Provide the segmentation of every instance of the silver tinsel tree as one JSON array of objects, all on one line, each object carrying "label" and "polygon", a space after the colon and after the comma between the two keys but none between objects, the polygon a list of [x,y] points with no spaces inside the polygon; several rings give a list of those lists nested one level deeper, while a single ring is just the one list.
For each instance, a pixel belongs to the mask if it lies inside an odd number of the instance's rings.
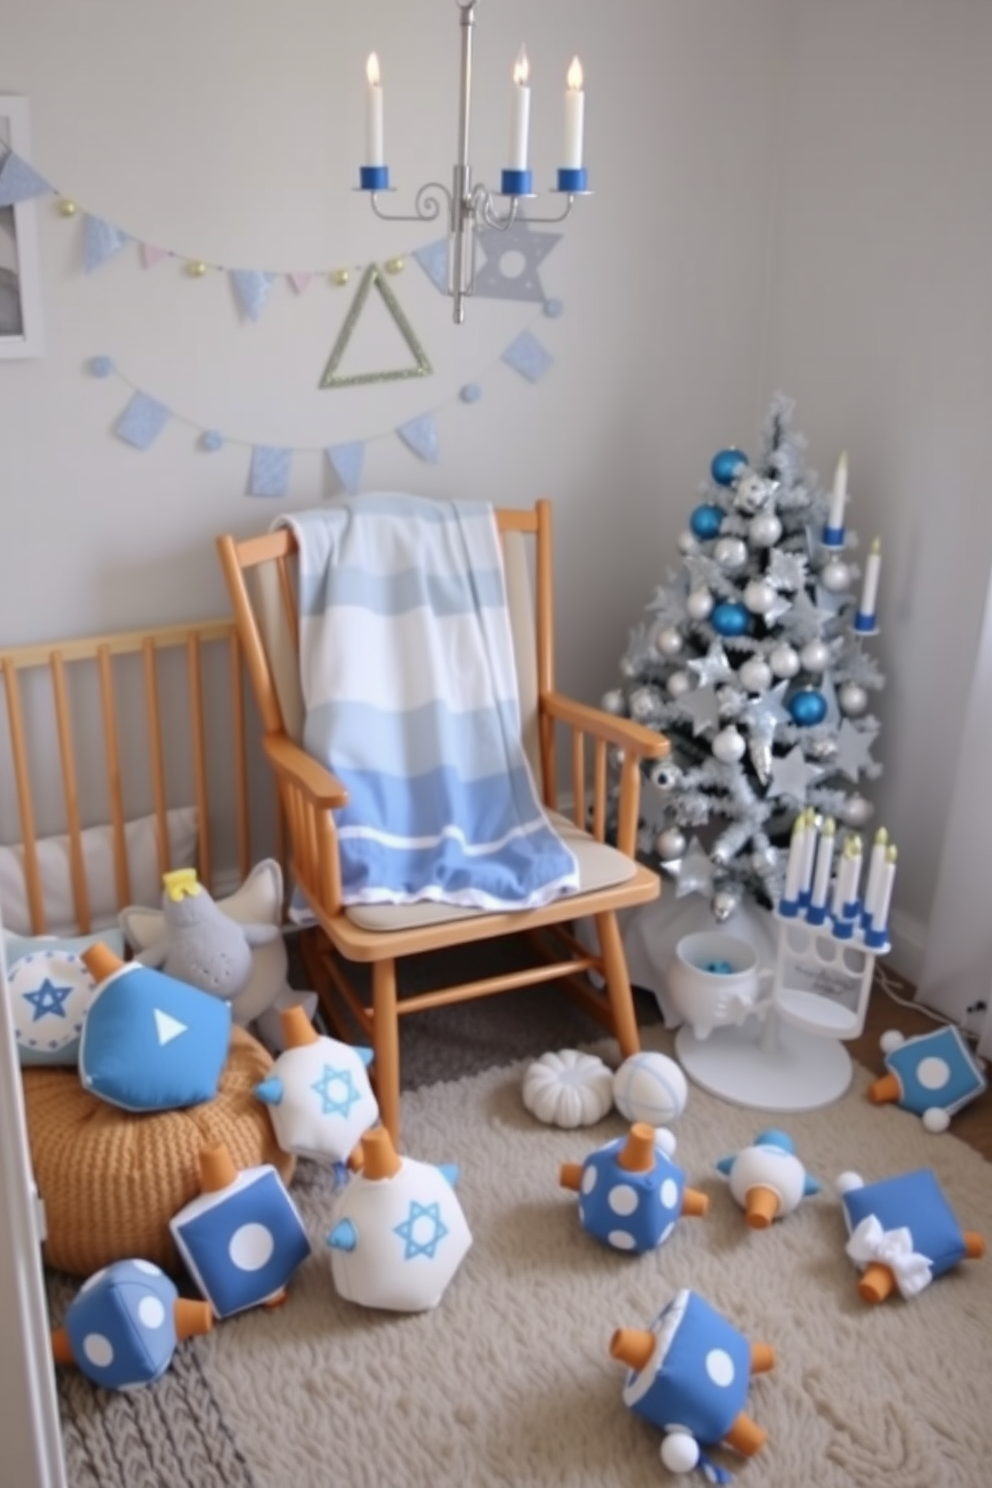
[{"label": "silver tinsel tree", "polygon": [[860,611],[870,585],[857,594],[860,570],[849,556],[857,541],[852,532],[830,526],[836,507],[836,482],[846,485],[846,456],[841,459],[833,493],[823,490],[805,464],[806,440],[792,429],[793,403],[780,393],[772,399],[754,461],[735,448],[718,451],[681,539],[682,567],[658,587],[620,662],[622,685],[606,694],[603,705],[666,734],[673,748],[669,760],[653,766],[644,786],[639,847],[674,883],[677,896],[700,892],[709,898],[716,920],[726,920],[746,898],[771,908],[781,896],[790,832],[798,812],[807,811],[836,823],[838,849],[868,822],[874,809],[858,787],[881,772],[870,751],[880,727],[868,704],[885,680],[863,644],[875,621]]}]

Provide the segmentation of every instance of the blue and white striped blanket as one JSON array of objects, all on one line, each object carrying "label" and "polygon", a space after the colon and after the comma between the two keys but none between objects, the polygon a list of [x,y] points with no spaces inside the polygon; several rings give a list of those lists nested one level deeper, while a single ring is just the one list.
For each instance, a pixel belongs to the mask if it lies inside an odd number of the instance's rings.
[{"label": "blue and white striped blanket", "polygon": [[549,823],[522,747],[519,701],[498,531],[491,506],[430,500],[399,494],[366,494],[276,521],[293,529],[299,546],[300,659],[305,718],[303,746],[346,785],[350,803],[336,813],[345,903],[401,903],[432,900],[489,910],[537,907],[579,887],[576,861]]}]

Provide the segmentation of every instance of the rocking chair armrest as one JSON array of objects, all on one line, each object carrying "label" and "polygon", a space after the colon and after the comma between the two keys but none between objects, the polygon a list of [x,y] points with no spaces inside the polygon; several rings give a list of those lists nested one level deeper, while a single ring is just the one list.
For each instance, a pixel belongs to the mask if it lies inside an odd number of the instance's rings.
[{"label": "rocking chair armrest", "polygon": [[557,692],[549,692],[541,695],[541,707],[553,718],[626,751],[631,751],[644,758],[666,759],[672,750],[668,738],[632,720],[618,717],[603,710],[577,701]]},{"label": "rocking chair armrest", "polygon": [[267,734],[263,740],[263,750],[277,773],[290,779],[316,807],[324,809],[340,808],[348,803],[348,792],[344,785],[328,770],[285,734]]}]

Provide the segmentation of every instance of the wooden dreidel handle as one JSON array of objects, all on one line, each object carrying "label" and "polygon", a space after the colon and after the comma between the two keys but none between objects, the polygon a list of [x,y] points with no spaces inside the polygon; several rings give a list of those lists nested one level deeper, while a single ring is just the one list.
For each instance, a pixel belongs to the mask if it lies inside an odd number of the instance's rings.
[{"label": "wooden dreidel handle", "polygon": [[636,1122],[631,1127],[625,1144],[617,1158],[618,1166],[629,1172],[650,1172],[655,1166],[657,1158],[654,1127],[642,1122]]},{"label": "wooden dreidel handle", "polygon": [[65,1328],[60,1328],[52,1331],[51,1340],[52,1357],[55,1363],[61,1365],[75,1364],[75,1360],[68,1334]]},{"label": "wooden dreidel handle", "polygon": [[391,1178],[400,1170],[401,1161],[395,1150],[389,1133],[385,1127],[376,1127],[365,1133],[361,1143],[363,1160],[362,1172],[365,1178],[372,1181]]},{"label": "wooden dreidel handle", "polygon": [[81,953],[81,959],[95,982],[99,984],[125,965],[124,961],[104,942],[96,942]]},{"label": "wooden dreidel handle", "polygon": [[872,1103],[879,1104],[899,1101],[901,1094],[901,1088],[900,1083],[896,1075],[890,1072],[874,1081],[868,1088],[868,1098]]},{"label": "wooden dreidel handle", "polygon": [[205,1193],[218,1192],[229,1187],[237,1179],[237,1170],[225,1142],[219,1141],[200,1148],[199,1160],[201,1191]]},{"label": "wooden dreidel handle", "polygon": [[575,1162],[563,1162],[560,1167],[559,1182],[561,1186],[576,1192],[580,1191],[583,1169],[583,1165]]},{"label": "wooden dreidel handle", "polygon": [[680,1212],[682,1217],[702,1217],[708,1213],[710,1202],[709,1196],[702,1191],[689,1188],[685,1188]]},{"label": "wooden dreidel handle", "polygon": [[773,1347],[765,1342],[751,1342],[750,1347],[750,1358],[751,1372],[755,1374],[767,1372],[774,1368],[776,1363],[776,1355]]},{"label": "wooden dreidel handle", "polygon": [[646,1366],[654,1351],[656,1339],[653,1333],[647,1330],[628,1328],[619,1328],[613,1333],[610,1343],[610,1353],[612,1357],[638,1372]]},{"label": "wooden dreidel handle", "polygon": [[892,1293],[896,1284],[894,1274],[890,1267],[880,1262],[870,1262],[863,1272],[858,1285],[858,1292],[863,1301],[873,1304],[880,1304]]},{"label": "wooden dreidel handle", "polygon": [[747,1190],[745,1197],[744,1213],[745,1221],[751,1228],[760,1229],[769,1227],[779,1210],[780,1202],[778,1194],[772,1189],[764,1185],[755,1185]]},{"label": "wooden dreidel handle", "polygon": [[313,1026],[303,1007],[297,1005],[281,1010],[280,1020],[285,1048],[301,1047],[318,1042],[319,1035]]},{"label": "wooden dreidel handle", "polygon": [[193,1299],[181,1298],[174,1303],[174,1319],[177,1337],[180,1340],[208,1332],[213,1327],[213,1311],[210,1303]]},{"label": "wooden dreidel handle", "polygon": [[971,1231],[964,1231],[962,1236],[967,1259],[981,1259],[986,1254],[986,1241],[980,1233]]},{"label": "wooden dreidel handle", "polygon": [[762,1448],[767,1440],[767,1432],[751,1419],[745,1412],[741,1412],[735,1419],[724,1439],[727,1444],[746,1457],[752,1456]]}]

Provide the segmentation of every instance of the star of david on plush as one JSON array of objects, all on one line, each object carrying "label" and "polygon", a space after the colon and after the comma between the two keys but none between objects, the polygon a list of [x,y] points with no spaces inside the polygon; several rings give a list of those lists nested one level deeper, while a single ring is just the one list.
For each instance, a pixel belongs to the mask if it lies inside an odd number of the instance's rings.
[{"label": "star of david on plush", "polygon": [[[310,1087],[320,1098],[322,1103],[321,1110],[322,1115],[340,1115],[347,1118],[353,1105],[360,1100],[360,1096],[354,1084],[351,1072],[346,1069],[335,1069],[325,1063],[321,1078]],[[338,1093],[333,1095],[331,1089],[338,1086]]]},{"label": "star of david on plush", "polygon": [[25,1000],[33,1006],[32,1022],[36,1022],[48,1014],[65,1019],[67,1015],[64,1005],[74,989],[70,986],[57,987],[47,977],[38,990],[23,994]]},{"label": "star of david on plush", "polygon": [[[539,276],[540,264],[562,237],[561,233],[532,232],[526,219],[518,219],[506,229],[493,229],[480,232],[477,240],[486,260],[476,272],[473,294],[477,297],[543,303],[546,297]],[[505,272],[504,263],[509,254],[521,254],[525,260],[520,274],[512,275]]]},{"label": "star of david on plush", "polygon": [[[393,1229],[405,1241],[404,1259],[409,1260],[421,1254],[434,1260],[438,1246],[449,1232],[440,1217],[440,1204],[436,1202],[426,1205],[412,1199],[407,1219]],[[419,1222],[421,1234],[429,1227],[430,1233],[427,1238],[418,1239],[414,1231]]]}]

